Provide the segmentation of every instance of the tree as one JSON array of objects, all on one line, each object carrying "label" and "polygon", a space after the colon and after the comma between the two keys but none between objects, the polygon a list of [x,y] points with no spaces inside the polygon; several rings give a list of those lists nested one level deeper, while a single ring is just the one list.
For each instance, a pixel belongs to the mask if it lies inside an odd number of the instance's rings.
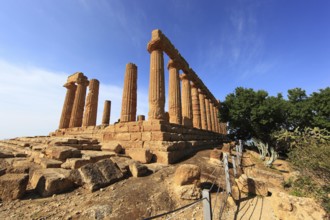
[{"label": "tree", "polygon": [[318,90],[320,91],[319,93],[315,92],[311,94],[310,101],[310,105],[312,116],[312,127],[315,127],[324,128],[330,131],[330,87],[326,87],[328,88]]},{"label": "tree", "polygon": [[249,89],[238,87],[235,92],[228,95],[227,96],[220,109],[220,119],[224,122],[229,122],[229,133],[234,138],[246,140],[250,139],[253,137],[261,140],[264,142],[269,142],[271,138],[271,133],[276,130],[280,130],[284,125],[286,110],[286,103],[281,94],[278,94],[277,97],[269,96],[267,92],[262,90],[256,91]]}]

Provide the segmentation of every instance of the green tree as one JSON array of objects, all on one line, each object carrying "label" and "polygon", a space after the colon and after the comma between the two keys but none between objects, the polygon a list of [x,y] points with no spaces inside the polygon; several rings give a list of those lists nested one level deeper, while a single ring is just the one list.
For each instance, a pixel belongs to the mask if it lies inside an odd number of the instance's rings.
[{"label": "green tree", "polygon": [[324,128],[330,131],[330,87],[326,87],[328,88],[318,90],[320,91],[319,93],[315,92],[310,96],[310,107],[312,114],[312,127],[315,127]]}]

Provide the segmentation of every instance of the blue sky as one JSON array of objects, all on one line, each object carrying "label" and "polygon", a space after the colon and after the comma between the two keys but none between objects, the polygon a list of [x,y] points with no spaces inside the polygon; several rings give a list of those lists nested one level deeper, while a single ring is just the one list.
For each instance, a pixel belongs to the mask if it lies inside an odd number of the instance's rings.
[{"label": "blue sky", "polygon": [[[138,66],[138,114],[147,114],[148,109],[149,53],[145,50],[153,29],[160,29],[172,42],[216,97],[222,100],[238,86],[267,90],[272,96],[280,92],[285,96],[288,89],[300,87],[310,93],[330,85],[330,0],[262,0],[258,1],[248,0],[220,0],[216,1],[174,0],[167,1],[149,0],[58,0],[54,1],[36,0],[25,1],[21,0],[0,0],[0,138],[31,135],[45,135],[57,128],[65,93],[63,85],[68,75],[78,71],[84,72],[89,78],[97,78],[101,81],[98,120],[100,122],[104,99],[112,100],[112,109],[111,122],[117,121],[120,112],[122,88],[126,63],[133,62]],[[169,78],[166,70],[165,79]]]}]

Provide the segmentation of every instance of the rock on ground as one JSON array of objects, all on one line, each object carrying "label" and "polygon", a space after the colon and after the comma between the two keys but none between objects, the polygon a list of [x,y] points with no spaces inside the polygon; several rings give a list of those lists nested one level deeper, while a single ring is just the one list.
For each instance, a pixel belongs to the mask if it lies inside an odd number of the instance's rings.
[{"label": "rock on ground", "polygon": [[5,201],[17,199],[21,198],[25,193],[28,182],[29,179],[27,174],[6,174],[2,176],[0,176],[0,196],[1,200]]},{"label": "rock on ground", "polygon": [[65,192],[72,190],[74,186],[73,182],[69,181],[70,172],[71,171],[59,168],[51,168],[47,169],[43,169],[35,170],[32,175],[32,177],[30,181],[31,187],[35,189],[40,195],[45,197],[48,196]]},{"label": "rock on ground", "polygon": [[183,185],[187,185],[196,183],[200,181],[201,171],[199,166],[190,164],[182,164],[184,165],[180,165],[176,170],[174,176],[174,180],[175,184],[182,186]]}]

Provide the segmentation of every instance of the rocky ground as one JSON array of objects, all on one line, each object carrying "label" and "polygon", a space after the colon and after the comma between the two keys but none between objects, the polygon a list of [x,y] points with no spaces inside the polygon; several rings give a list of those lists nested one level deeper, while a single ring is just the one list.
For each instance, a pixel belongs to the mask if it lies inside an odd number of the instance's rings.
[{"label": "rocky ground", "polygon": [[[101,151],[100,143],[94,140],[86,139],[54,139],[47,137],[24,138],[0,142],[0,196],[2,200],[0,204],[0,219],[137,219],[141,219],[167,212],[191,203],[200,197],[200,189],[209,188],[213,185],[211,195],[214,219],[235,219],[325,219],[325,213],[313,199],[290,196],[282,187],[283,180],[294,174],[289,165],[285,161],[279,160],[275,163],[275,170],[264,167],[254,152],[244,152],[243,159],[243,170],[245,174],[235,180],[231,167],[230,171],[234,200],[226,200],[224,177],[224,169],[219,160],[209,158],[214,156],[214,151],[210,150],[201,151],[181,162],[173,165],[165,165],[153,163],[143,163],[113,151]],[[157,219],[203,219],[203,204],[199,202],[192,206]],[[75,147],[79,152],[68,148],[65,154],[49,150],[56,146],[65,146]],[[26,190],[11,190],[16,185],[23,185],[26,180]],[[251,179],[259,195],[250,192]],[[9,199],[13,196],[20,196],[18,191],[22,192],[21,199]],[[116,170],[109,173],[104,170]],[[60,175],[58,170],[65,170]],[[196,165],[190,167],[184,164]],[[215,155],[219,154],[218,150]]]}]

